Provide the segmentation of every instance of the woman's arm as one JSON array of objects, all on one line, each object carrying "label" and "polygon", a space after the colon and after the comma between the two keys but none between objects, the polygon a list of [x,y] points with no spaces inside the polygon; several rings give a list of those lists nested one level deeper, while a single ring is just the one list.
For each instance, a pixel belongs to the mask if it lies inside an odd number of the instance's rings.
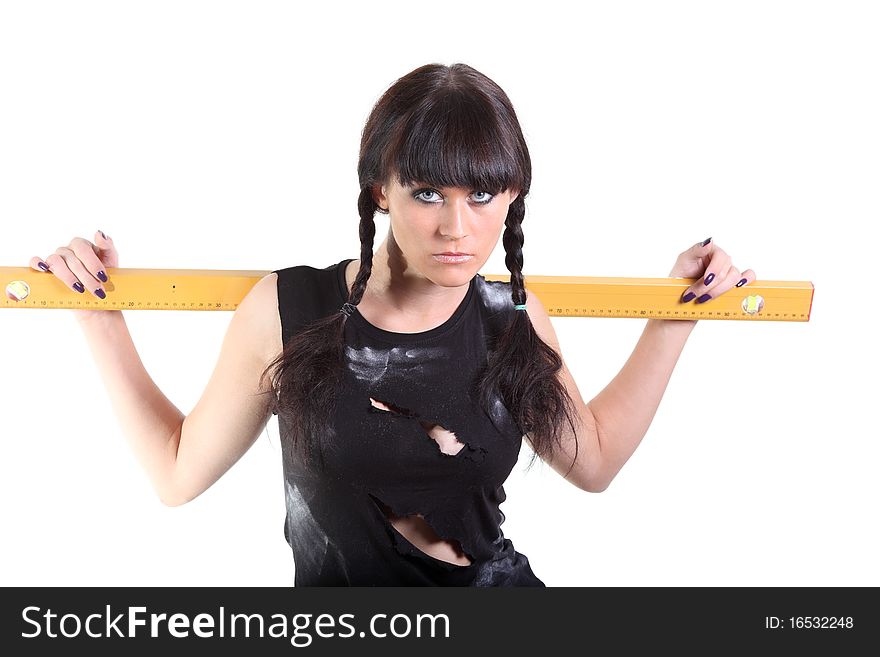
[{"label": "woman's arm", "polygon": [[[576,440],[578,449],[577,462],[567,480],[587,492],[601,492],[607,487],[635,450],[646,433],[659,405],[679,356],[696,321],[686,320],[650,320],[633,352],[620,371],[608,385],[586,405],[564,359],[560,377],[579,412],[579,424],[575,438],[568,425],[564,424],[563,449],[548,463],[563,476],[574,458]],[[562,355],[557,336],[544,306],[537,296],[527,290],[527,312],[540,338]]]},{"label": "woman's arm", "polygon": [[[137,458],[161,498],[165,500],[169,486],[169,474],[176,452],[174,436],[185,416],[160,390],[147,372],[135,347],[121,310],[109,310],[78,321],[87,342],[121,428]],[[94,394],[86,406],[93,410],[99,406]]]},{"label": "woman's arm", "polygon": [[122,430],[162,502],[172,506],[189,501],[209,487],[237,461],[255,441],[271,416],[270,394],[258,395],[258,379],[268,362],[271,347],[280,347],[280,322],[277,311],[277,275],[272,273],[257,282],[235,310],[226,333],[215,369],[200,399],[187,417],[161,392],[146,370],[135,347],[121,311],[108,311],[95,318],[79,320]]},{"label": "woman's arm", "polygon": [[649,319],[634,350],[620,371],[604,389],[588,403],[602,431],[602,442],[603,480],[610,483],[636,449],[650,426],[687,339],[697,322],[690,320],[667,320]]}]

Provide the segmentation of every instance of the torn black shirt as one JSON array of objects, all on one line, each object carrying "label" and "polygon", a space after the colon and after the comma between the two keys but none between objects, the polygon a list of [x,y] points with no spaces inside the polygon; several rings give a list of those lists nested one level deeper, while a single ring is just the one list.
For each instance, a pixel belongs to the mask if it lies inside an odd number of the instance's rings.
[{"label": "torn black shirt", "polygon": [[[494,400],[489,414],[480,407],[472,390],[476,373],[487,362],[487,338],[512,319],[514,311],[508,282],[486,281],[479,273],[472,278],[466,295],[449,320],[430,330],[417,333],[394,333],[372,325],[355,309],[345,324],[344,370],[329,440],[322,446],[323,468],[305,467],[294,453],[286,423],[279,415],[287,509],[284,532],[295,559],[295,586],[545,586],[533,573],[527,557],[516,550],[500,529],[505,517],[499,506],[506,498],[503,484],[516,464],[522,443],[522,432],[499,398]],[[348,297],[344,276],[348,259],[323,269],[299,265],[278,270],[278,299],[284,345],[305,323],[337,312]],[[440,559],[421,551],[390,523],[386,512],[399,516],[420,514],[437,535],[460,546],[470,564],[464,565]],[[428,433],[433,426],[441,433]],[[386,406],[380,409],[370,399]]]}]

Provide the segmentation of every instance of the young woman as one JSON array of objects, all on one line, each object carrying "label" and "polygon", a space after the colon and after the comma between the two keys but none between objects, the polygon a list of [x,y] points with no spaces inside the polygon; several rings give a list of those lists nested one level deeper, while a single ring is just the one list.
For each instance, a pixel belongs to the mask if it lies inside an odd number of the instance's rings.
[{"label": "young woman", "polygon": [[[504,482],[516,463],[522,442],[575,486],[590,492],[604,491],[645,434],[694,321],[649,320],[642,338],[620,375],[587,405],[563,360],[555,333],[542,302],[524,288],[522,224],[531,181],[530,156],[514,110],[505,92],[488,77],[461,63],[424,65],[397,80],[376,103],[363,130],[358,164],[360,259],[347,258],[322,269],[301,265],[274,270],[254,286],[234,312],[215,371],[196,407],[185,417],[157,388],[142,366],[120,311],[76,311],[122,426],[161,499],[170,506],[185,503],[209,488],[251,447],[273,414],[279,417],[287,507],[285,535],[294,555],[296,585],[414,585],[543,586],[527,560],[502,533]],[[33,258],[30,266],[50,271],[82,294],[86,286],[102,299],[107,269],[119,266],[114,242],[99,231],[93,243],[78,237],[44,260]],[[741,273],[711,238],[680,253],[669,277],[698,277],[681,301],[704,301],[756,279],[752,269]],[[501,237],[511,282],[489,282],[478,274]],[[375,212],[389,215],[389,233],[374,252]]]}]

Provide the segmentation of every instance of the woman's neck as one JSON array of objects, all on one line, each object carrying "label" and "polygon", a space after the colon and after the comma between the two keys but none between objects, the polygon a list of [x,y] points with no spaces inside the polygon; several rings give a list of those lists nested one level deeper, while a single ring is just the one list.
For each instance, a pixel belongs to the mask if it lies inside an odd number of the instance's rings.
[{"label": "woman's neck", "polygon": [[[403,255],[388,255],[387,240],[379,246],[373,257],[371,274],[362,300],[363,310],[374,315],[395,315],[396,323],[411,324],[421,326],[427,324],[438,325],[450,317],[466,295],[469,284],[453,287],[446,287],[438,284],[407,266]],[[356,260],[349,264],[346,278],[349,288],[358,272],[360,261]],[[409,332],[416,332],[423,329],[415,328]]]}]

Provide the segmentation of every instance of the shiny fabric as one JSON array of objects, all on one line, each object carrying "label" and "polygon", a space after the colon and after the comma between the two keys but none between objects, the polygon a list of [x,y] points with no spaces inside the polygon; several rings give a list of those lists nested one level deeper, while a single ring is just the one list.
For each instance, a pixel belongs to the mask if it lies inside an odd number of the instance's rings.
[{"label": "shiny fabric", "polygon": [[[279,416],[287,510],[284,531],[295,561],[295,586],[545,586],[533,573],[527,557],[517,551],[500,529],[505,517],[499,506],[506,498],[503,484],[517,462],[523,435],[500,399],[494,399],[488,413],[479,407],[475,390],[476,375],[486,361],[488,338],[514,317],[508,282],[487,281],[478,274],[470,282],[466,296],[447,322],[427,331],[406,334],[387,331],[369,323],[356,308],[345,321],[344,373],[329,434],[321,437],[323,468],[305,468],[293,451],[285,421]],[[323,269],[300,265],[278,270],[278,298],[284,344],[306,323],[338,311],[348,296],[344,278],[347,259]],[[464,566],[436,558],[416,547],[387,520],[389,511],[398,516],[420,514],[440,537],[457,542],[472,563]],[[427,428],[436,425],[454,434],[455,449],[443,445]],[[370,398],[386,406],[379,409]]]}]

